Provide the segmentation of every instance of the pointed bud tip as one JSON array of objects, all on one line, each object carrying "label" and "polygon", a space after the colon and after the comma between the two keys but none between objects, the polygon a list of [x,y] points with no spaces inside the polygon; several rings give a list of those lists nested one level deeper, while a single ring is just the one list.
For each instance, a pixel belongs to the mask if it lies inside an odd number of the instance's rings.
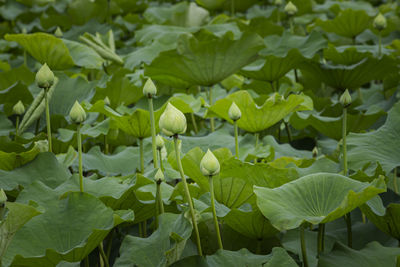
[{"label": "pointed bud tip", "polygon": [[374,28],[380,31],[386,28],[387,26],[387,21],[385,17],[382,13],[379,13],[375,18],[373,22],[373,24]]},{"label": "pointed bud tip", "polygon": [[13,107],[13,113],[16,115],[21,115],[25,113],[25,108],[22,102],[20,101],[18,101]]},{"label": "pointed bud tip", "polygon": [[159,168],[154,177],[156,181],[157,182],[159,183],[165,181],[165,177],[161,169]]},{"label": "pointed bud tip", "polygon": [[284,9],[285,12],[290,16],[295,15],[298,11],[297,7],[290,1],[286,4],[286,5]]},{"label": "pointed bud tip", "polygon": [[7,196],[3,189],[0,189],[0,204],[4,204],[7,200]]},{"label": "pointed bud tip", "polygon": [[159,148],[159,150],[163,148],[165,143],[164,144],[164,139],[159,135],[157,135],[156,138],[156,146],[158,150]]},{"label": "pointed bud tip", "polygon": [[351,96],[347,88],[344,93],[341,95],[340,99],[340,103],[345,107],[349,106],[351,104],[352,100]]},{"label": "pointed bud tip", "polygon": [[157,94],[157,89],[155,85],[151,79],[152,78],[148,78],[144,86],[143,90],[143,94],[148,97],[149,96],[153,96]]},{"label": "pointed bud tip", "polygon": [[231,120],[236,121],[240,119],[242,114],[241,115],[241,111],[240,109],[236,104],[235,102],[232,102],[232,104],[229,109],[228,114]]},{"label": "pointed bud tip", "polygon": [[47,89],[51,87],[53,85],[54,81],[54,74],[50,69],[47,64],[45,62],[36,74],[35,81],[39,88],[43,88]]}]

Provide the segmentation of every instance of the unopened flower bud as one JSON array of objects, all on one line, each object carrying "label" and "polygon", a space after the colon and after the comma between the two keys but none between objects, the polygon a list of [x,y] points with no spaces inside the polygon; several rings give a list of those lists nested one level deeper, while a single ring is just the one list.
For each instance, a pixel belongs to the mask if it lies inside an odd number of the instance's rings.
[{"label": "unopened flower bud", "polygon": [[159,168],[154,177],[157,183],[161,183],[161,182],[165,181],[165,177],[161,169]]},{"label": "unopened flower bud", "polygon": [[158,150],[161,150],[164,146],[164,139],[159,135],[157,135],[156,138],[156,146]]},{"label": "unopened flower bud", "polygon": [[110,100],[107,95],[104,99],[104,104],[108,106],[111,104],[110,101]]},{"label": "unopened flower bud", "polygon": [[69,113],[71,120],[75,123],[81,123],[86,120],[86,113],[85,111],[79,103],[80,102],[76,101],[75,102],[72,108],[71,107],[70,115]]},{"label": "unopened flower bud", "polygon": [[236,121],[240,119],[241,117],[241,112],[239,108],[236,104],[237,103],[233,102],[229,109],[228,114],[231,120]]},{"label": "unopened flower bud", "polygon": [[143,89],[143,94],[147,97],[151,97],[157,94],[157,89],[155,85],[151,79],[150,77],[146,82]]},{"label": "unopened flower bud", "polygon": [[380,31],[386,28],[387,26],[387,21],[385,17],[386,16],[383,16],[380,12],[375,18],[373,22],[373,24],[374,28],[378,30],[379,31]]},{"label": "unopened flower bud", "polygon": [[21,115],[25,113],[25,108],[22,102],[20,101],[18,101],[13,107],[13,113],[16,115]]},{"label": "unopened flower bud", "polygon": [[275,0],[274,3],[275,5],[280,6],[284,3],[283,2],[282,0]]},{"label": "unopened flower bud", "polygon": [[286,5],[284,9],[285,13],[287,13],[287,15],[291,16],[295,15],[298,11],[297,7],[290,1],[286,4]]},{"label": "unopened flower bud", "polygon": [[312,151],[312,155],[314,159],[315,158],[318,156],[318,148],[315,146]]},{"label": "unopened flower bud", "polygon": [[172,105],[173,104],[168,103],[166,108],[162,115],[161,116],[159,122],[159,127],[164,134],[168,136],[172,136],[178,134],[182,134],[186,132],[187,124],[185,115],[179,110]]},{"label": "unopened flower bud", "polygon": [[59,28],[61,27],[57,27],[56,31],[54,33],[55,36],[59,38],[63,37],[63,33],[61,29]]},{"label": "unopened flower bud", "polygon": [[6,202],[7,201],[7,197],[6,194],[3,189],[0,189],[0,206]]},{"label": "unopened flower bud", "polygon": [[204,176],[213,176],[219,174],[220,170],[220,165],[218,160],[212,152],[208,149],[208,150],[206,153],[203,157],[200,163],[200,169],[202,172]]},{"label": "unopened flower bud", "polygon": [[344,93],[341,95],[340,100],[341,104],[345,107],[348,107],[350,105],[352,101],[350,93],[349,92],[347,88]]},{"label": "unopened flower bud", "polygon": [[39,70],[36,74],[35,80],[39,88],[49,89],[53,84],[54,82],[54,74],[47,65],[46,62]]}]

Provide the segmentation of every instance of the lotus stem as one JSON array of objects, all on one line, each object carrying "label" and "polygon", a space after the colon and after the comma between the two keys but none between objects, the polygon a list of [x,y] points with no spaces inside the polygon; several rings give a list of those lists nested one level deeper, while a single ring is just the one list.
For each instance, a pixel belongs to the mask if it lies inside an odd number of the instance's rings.
[{"label": "lotus stem", "polygon": [[[104,134],[103,142],[104,148],[104,154],[108,154],[109,153],[109,149],[107,141],[107,134]],[[106,117],[104,114],[102,120],[105,121]]]},{"label": "lotus stem", "polygon": [[79,123],[76,130],[77,134],[78,157],[79,167],[79,174],[80,188],[80,192],[83,192],[83,172],[82,155],[82,146],[81,131],[81,123]]},{"label": "lotus stem", "polygon": [[379,31],[378,38],[378,58],[380,58],[382,54],[382,36],[381,31]]},{"label": "lotus stem", "polygon": [[109,263],[108,258],[104,251],[103,247],[103,243],[101,242],[98,247],[100,255],[103,260],[105,267],[109,267],[110,266]]},{"label": "lotus stem", "polygon": [[112,242],[115,229],[112,229],[110,233],[109,234],[109,241],[107,245],[107,249],[106,253],[108,259],[109,258],[111,253],[112,246]]},{"label": "lotus stem", "polygon": [[147,236],[147,220],[144,220],[142,223],[143,237],[146,238]]},{"label": "lotus stem", "polygon": [[90,267],[89,259],[89,255],[87,255],[84,260],[85,267]]},{"label": "lotus stem", "polygon": [[345,214],[344,218],[346,222],[347,229],[348,245],[351,249],[352,247],[352,226],[351,215],[352,214],[348,213],[346,214]]},{"label": "lotus stem", "polygon": [[239,151],[238,136],[238,128],[237,121],[234,121],[234,127],[235,143],[235,154],[238,159],[239,157]]},{"label": "lotus stem", "polygon": [[285,128],[288,138],[289,144],[292,140],[292,137],[289,123],[284,120],[283,120],[285,127]]},{"label": "lotus stem", "polygon": [[[211,117],[210,120],[210,128],[211,132],[214,132],[215,130],[215,122],[214,117]],[[208,91],[209,95],[208,93],[209,99],[209,104],[211,108],[212,104],[212,87],[209,87],[209,93]]]},{"label": "lotus stem", "polygon": [[293,34],[294,34],[294,23],[292,15],[289,19],[290,29],[290,33]]},{"label": "lotus stem", "polygon": [[161,192],[161,185],[162,181],[161,180],[157,180],[159,181],[156,181],[156,206],[155,223],[157,229],[159,225],[159,223],[158,216],[164,213],[164,209]]},{"label": "lotus stem", "polygon": [[234,17],[235,17],[235,5],[234,1],[236,0],[231,0],[231,16]]},{"label": "lotus stem", "polygon": [[318,229],[318,255],[322,252],[324,251],[324,242],[325,228],[325,224],[321,224],[323,223],[319,224]]},{"label": "lotus stem", "polygon": [[259,133],[255,133],[254,136],[255,134],[255,149],[258,145],[259,141]]},{"label": "lotus stem", "polygon": [[194,129],[195,134],[199,133],[198,132],[198,128],[194,114],[195,113],[191,113],[191,118]]},{"label": "lotus stem", "polygon": [[180,154],[180,150],[178,142],[178,135],[174,135],[174,139],[176,158],[178,167],[182,180],[184,187],[186,197],[190,210],[192,222],[196,237],[196,241],[198,253],[201,257],[203,255],[202,252],[200,237],[198,228],[196,220],[195,213],[192,200],[190,194],[189,188],[185,177],[181,161]]},{"label": "lotus stem", "polygon": [[158,149],[158,153],[160,162],[160,165],[161,171],[164,171],[162,158],[162,154],[161,149]]},{"label": "lotus stem", "polygon": [[152,144],[153,160],[154,168],[157,169],[158,169],[157,153],[156,142],[156,135],[155,122],[154,113],[153,102],[153,98],[149,95],[148,99],[150,116],[151,131],[152,137]]},{"label": "lotus stem", "polygon": [[304,226],[301,225],[299,228],[300,232],[300,237],[301,247],[302,255],[304,266],[304,267],[308,267],[309,266],[308,263],[306,247],[305,241],[304,230]]},{"label": "lotus stem", "polygon": [[347,144],[346,140],[347,130],[347,107],[344,107],[343,109],[343,113],[342,136],[342,144],[343,162],[343,170],[344,176],[347,176],[348,169],[347,164]]},{"label": "lotus stem", "polygon": [[51,152],[52,152],[52,142],[51,129],[50,116],[49,105],[48,92],[49,88],[45,88],[45,94],[44,92],[45,98],[45,106],[47,130],[48,142],[48,147],[49,145],[48,151]]},{"label": "lotus stem", "polygon": [[142,239],[144,237],[143,233],[142,224],[141,222],[138,223],[139,231],[139,235]]},{"label": "lotus stem", "polygon": [[16,139],[18,135],[18,131],[19,125],[20,117],[21,116],[17,115],[16,120],[16,124],[15,139]]},{"label": "lotus stem", "polygon": [[140,156],[140,173],[144,174],[144,157],[143,138],[139,138],[139,142]]},{"label": "lotus stem", "polygon": [[393,185],[395,193],[397,194],[400,192],[398,192],[397,177],[397,167],[395,167],[393,171]]},{"label": "lotus stem", "polygon": [[211,197],[211,205],[213,216],[214,223],[217,236],[218,245],[221,250],[223,249],[223,246],[220,232],[218,220],[216,213],[215,204],[214,188],[212,176],[209,176],[209,181]]}]

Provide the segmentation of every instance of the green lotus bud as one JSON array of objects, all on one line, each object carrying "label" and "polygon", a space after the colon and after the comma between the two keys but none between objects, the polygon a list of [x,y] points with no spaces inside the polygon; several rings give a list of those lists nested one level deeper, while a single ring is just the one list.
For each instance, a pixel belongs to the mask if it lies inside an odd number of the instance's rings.
[{"label": "green lotus bud", "polygon": [[380,12],[375,18],[373,22],[373,24],[374,28],[378,30],[379,31],[380,31],[386,28],[387,26],[387,21],[385,17],[386,16],[383,16]]},{"label": "green lotus bud", "polygon": [[35,80],[39,88],[43,88],[47,89],[51,87],[53,85],[54,81],[54,74],[47,65],[46,62],[39,70],[36,74]]},{"label": "green lotus bud", "polygon": [[298,11],[297,7],[290,1],[286,4],[286,5],[284,9],[285,13],[287,13],[287,15],[291,16],[295,15]]},{"label": "green lotus bud", "polygon": [[162,115],[161,116],[159,122],[159,126],[163,133],[168,136],[172,136],[178,134],[182,134],[186,132],[187,124],[185,115],[179,110],[172,105],[173,104],[168,103],[166,108]]},{"label": "green lotus bud", "polygon": [[81,123],[86,120],[86,113],[85,111],[79,103],[80,102],[76,101],[75,102],[72,108],[71,109],[69,114],[72,121],[76,123]]},{"label": "green lotus bud", "polygon": [[164,139],[159,135],[157,135],[156,138],[156,146],[158,150],[162,149],[163,148],[165,143],[164,144]]},{"label": "green lotus bud", "polygon": [[345,107],[349,106],[350,105],[352,101],[351,96],[347,88],[344,93],[341,95],[340,100],[341,104]]},{"label": "green lotus bud", "polygon": [[204,156],[203,157],[200,163],[200,168],[204,176],[213,176],[219,174],[220,170],[220,165],[218,160],[212,152],[208,149],[208,150]]},{"label": "green lotus bud", "polygon": [[315,146],[312,151],[313,158],[316,158],[318,155],[318,148]]},{"label": "green lotus bud", "polygon": [[34,147],[38,149],[41,152],[47,152],[49,149],[48,140],[41,140],[34,142]]},{"label": "green lotus bud", "polygon": [[155,85],[151,79],[150,77],[146,82],[143,89],[143,95],[145,95],[147,97],[151,97],[157,94],[157,89]]},{"label": "green lotus bud", "polygon": [[239,108],[236,104],[237,103],[233,102],[229,109],[228,114],[231,120],[236,121],[240,119],[241,117],[241,112]]},{"label": "green lotus bud", "polygon": [[280,6],[284,3],[283,2],[282,0],[275,0],[274,3],[275,5]]},{"label": "green lotus bud", "polygon": [[54,35],[59,38],[63,37],[63,33],[61,29],[59,28],[61,27],[57,27],[56,31],[55,31]]},{"label": "green lotus bud", "polygon": [[104,101],[105,105],[109,106],[111,103],[110,104],[110,100],[107,95],[104,99]]},{"label": "green lotus bud", "polygon": [[7,201],[7,197],[6,194],[3,189],[0,189],[0,206],[6,202]]},{"label": "green lotus bud", "polygon": [[25,108],[22,102],[20,101],[18,101],[13,107],[13,113],[16,115],[21,115],[25,113]]},{"label": "green lotus bud", "polygon": [[165,177],[161,169],[159,168],[154,177],[155,177],[155,179],[157,183],[161,183],[161,182],[165,181]]}]

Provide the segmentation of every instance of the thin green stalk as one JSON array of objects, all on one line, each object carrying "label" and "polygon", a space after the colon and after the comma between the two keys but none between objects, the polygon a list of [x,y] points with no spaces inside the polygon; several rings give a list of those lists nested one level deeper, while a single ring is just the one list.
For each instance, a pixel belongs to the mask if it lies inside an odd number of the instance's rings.
[{"label": "thin green stalk", "polygon": [[342,144],[343,162],[343,170],[344,176],[347,176],[348,169],[347,166],[347,144],[346,140],[347,130],[347,109],[345,106],[343,109],[343,118],[342,123],[343,121],[342,128]]},{"label": "thin green stalk", "polygon": [[290,28],[290,33],[293,34],[294,34],[294,26],[293,17],[291,17],[289,18]]},{"label": "thin green stalk", "polygon": [[150,118],[151,129],[152,139],[152,144],[153,160],[154,168],[157,169],[158,169],[157,153],[156,142],[156,136],[155,121],[154,114],[153,101],[152,97],[148,97],[149,106]]},{"label": "thin green stalk", "polygon": [[184,174],[180,156],[180,151],[178,141],[178,135],[175,135],[174,138],[175,150],[177,163],[184,187],[186,198],[188,202],[190,210],[192,222],[196,237],[197,249],[200,256],[203,256],[202,251],[200,237],[196,220],[195,213],[192,200],[190,194],[189,188]]},{"label": "thin green stalk", "polygon": [[113,234],[114,236],[115,229],[113,228],[109,234],[109,240],[107,244],[107,248],[106,252],[107,258],[110,258],[112,246]]},{"label": "thin green stalk", "polygon": [[161,149],[158,149],[158,153],[160,162],[160,165],[161,171],[165,172],[164,171],[162,158],[162,154]]},{"label": "thin green stalk", "polygon": [[143,232],[143,237],[146,238],[147,236],[147,220],[145,220],[141,223],[143,224],[142,228]]},{"label": "thin green stalk", "polygon": [[109,263],[108,258],[104,251],[103,247],[103,243],[101,242],[98,247],[99,251],[104,263],[105,267],[109,267],[110,266]]},{"label": "thin green stalk", "polygon": [[393,171],[393,185],[395,193],[397,194],[400,192],[398,192],[397,177],[397,167],[395,167]]},{"label": "thin green stalk", "polygon": [[139,235],[142,239],[144,237],[143,232],[142,226],[142,222],[140,222],[138,223],[139,231]]},{"label": "thin green stalk", "polygon": [[318,240],[317,238],[318,244],[318,255],[322,252],[324,251],[324,242],[325,228],[325,224],[319,224],[318,229]]},{"label": "thin green stalk", "polygon": [[191,118],[195,133],[196,135],[198,132],[198,128],[194,114],[195,113],[191,113]]},{"label": "thin green stalk", "polygon": [[235,154],[238,159],[239,157],[239,152],[238,137],[238,128],[237,121],[234,121],[234,127],[235,143]]},{"label": "thin green stalk", "polygon": [[256,133],[254,134],[256,139],[255,142],[255,149],[258,145],[259,141],[259,133]]},{"label": "thin green stalk", "polygon": [[[108,147],[107,138],[107,134],[104,134],[103,143],[104,149],[103,153],[104,151],[104,154],[108,154],[109,150]],[[103,116],[102,120],[104,121],[106,119],[106,115],[103,114]]]},{"label": "thin green stalk", "polygon": [[235,17],[235,8],[234,1],[236,0],[231,0],[231,16],[234,17]]},{"label": "thin green stalk", "polygon": [[141,138],[139,138],[139,142],[140,156],[140,173],[144,174],[144,156],[143,139]]},{"label": "thin green stalk", "polygon": [[16,124],[15,139],[16,139],[18,135],[18,131],[19,125],[20,117],[21,116],[17,115],[16,120]]},{"label": "thin green stalk", "polygon": [[382,43],[381,45],[382,41],[382,38],[381,31],[379,31],[378,38],[378,58],[380,58],[382,54]]},{"label": "thin green stalk", "polygon": [[216,213],[215,204],[214,188],[212,176],[209,176],[209,181],[211,197],[211,205],[213,216],[214,223],[217,236],[218,245],[221,250],[223,249],[223,246],[220,232],[218,220]]},{"label": "thin green stalk", "polygon": [[87,255],[84,260],[85,267],[90,267],[89,259],[89,255]]},{"label": "thin green stalk", "polygon": [[157,192],[158,198],[159,210],[159,214],[163,214],[164,212],[164,207],[162,198],[161,189],[161,183],[163,182],[159,181],[161,182],[157,182]]},{"label": "thin green stalk", "polygon": [[[211,117],[210,120],[210,128],[211,132],[214,132],[215,130],[215,124],[214,117]],[[212,105],[212,89],[213,88],[209,87],[209,93],[208,91],[209,100],[209,104],[211,108]]]},{"label": "thin green stalk", "polygon": [[292,137],[289,123],[285,121],[284,120],[285,129],[288,137],[288,141],[290,142],[292,141]]},{"label": "thin green stalk", "polygon": [[351,249],[352,247],[352,224],[351,217],[350,213],[346,213],[348,214],[345,214],[344,218],[346,223],[347,231],[348,245]]},{"label": "thin green stalk", "polygon": [[77,127],[77,138],[78,152],[79,170],[79,174],[80,188],[80,192],[83,192],[83,172],[82,155],[82,143],[80,130],[81,128],[81,124],[79,123]]},{"label": "thin green stalk", "polygon": [[52,152],[52,140],[51,133],[50,116],[49,107],[48,94],[48,90],[50,88],[48,88],[46,89],[45,90],[45,98],[46,116],[47,130],[48,140],[49,152]]},{"label": "thin green stalk", "polygon": [[306,247],[305,241],[304,230],[304,226],[301,225],[299,231],[300,229],[300,237],[301,247],[302,255],[304,266],[304,267],[308,267],[308,263]]}]

